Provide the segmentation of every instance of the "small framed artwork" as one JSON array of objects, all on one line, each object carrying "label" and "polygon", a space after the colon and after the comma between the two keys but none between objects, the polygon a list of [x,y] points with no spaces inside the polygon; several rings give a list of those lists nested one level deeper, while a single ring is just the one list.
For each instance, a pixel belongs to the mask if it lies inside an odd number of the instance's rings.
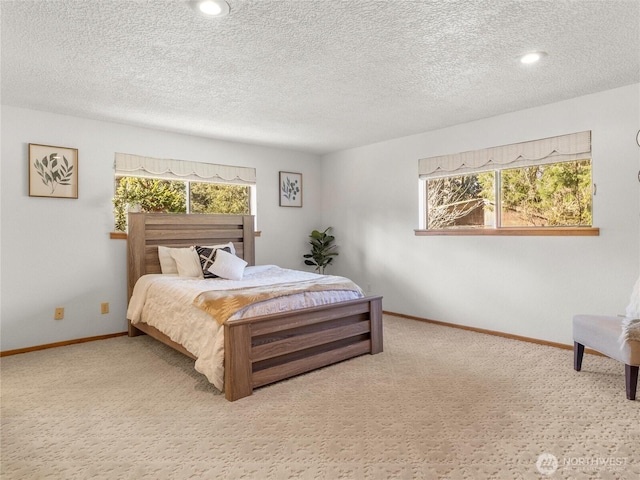
[{"label": "small framed artwork", "polygon": [[29,144],[29,196],[59,198],[78,198],[78,150],[73,148],[52,146],[36,144]]},{"label": "small framed artwork", "polygon": [[281,171],[279,173],[279,182],[280,186],[279,191],[280,200],[279,205],[283,207],[302,207],[302,173],[285,172]]}]

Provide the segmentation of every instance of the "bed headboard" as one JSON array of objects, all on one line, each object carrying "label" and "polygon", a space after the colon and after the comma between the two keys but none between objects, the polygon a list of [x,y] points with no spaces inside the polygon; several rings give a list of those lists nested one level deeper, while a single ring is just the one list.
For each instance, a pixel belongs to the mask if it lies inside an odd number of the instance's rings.
[{"label": "bed headboard", "polygon": [[128,298],[132,296],[133,287],[140,276],[152,273],[161,273],[157,247],[161,245],[171,247],[186,247],[194,245],[211,245],[233,242],[236,250],[236,254],[251,265],[255,264],[254,219],[252,215],[153,213],[129,213],[128,218],[127,252],[128,270]]}]

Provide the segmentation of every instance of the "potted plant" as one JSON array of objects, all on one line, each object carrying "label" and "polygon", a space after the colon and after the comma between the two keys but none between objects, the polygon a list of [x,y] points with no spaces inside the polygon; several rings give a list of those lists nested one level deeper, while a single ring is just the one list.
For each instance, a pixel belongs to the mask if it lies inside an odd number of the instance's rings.
[{"label": "potted plant", "polygon": [[328,227],[323,231],[313,230],[309,236],[309,243],[311,246],[311,253],[304,255],[306,265],[315,266],[315,270],[320,274],[324,274],[325,267],[332,263],[333,257],[339,255],[335,250],[335,246],[333,243],[336,238],[328,233],[332,227]]}]

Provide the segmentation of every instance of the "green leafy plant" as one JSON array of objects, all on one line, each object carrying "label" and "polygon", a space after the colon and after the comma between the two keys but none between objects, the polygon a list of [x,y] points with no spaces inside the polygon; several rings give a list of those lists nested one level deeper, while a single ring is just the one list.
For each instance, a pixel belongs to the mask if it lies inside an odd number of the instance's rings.
[{"label": "green leafy plant", "polygon": [[315,270],[320,274],[324,274],[325,267],[332,263],[334,256],[339,255],[335,250],[336,247],[333,243],[336,238],[328,233],[332,227],[328,227],[323,231],[313,230],[309,237],[310,238],[309,243],[311,246],[311,253],[304,255],[306,265],[315,266]]},{"label": "green leafy plant", "polygon": [[43,183],[51,188],[51,193],[52,195],[58,185],[72,185],[70,183],[73,173],[73,165],[70,165],[66,157],[64,155],[62,162],[58,162],[60,156],[56,153],[51,153],[47,159],[46,154],[41,161],[38,159],[34,162],[34,166]]}]

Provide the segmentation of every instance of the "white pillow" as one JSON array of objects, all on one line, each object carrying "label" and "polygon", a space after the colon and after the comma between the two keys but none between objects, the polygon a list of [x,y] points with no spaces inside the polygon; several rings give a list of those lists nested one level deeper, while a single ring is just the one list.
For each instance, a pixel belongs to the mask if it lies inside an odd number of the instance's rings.
[{"label": "white pillow", "polygon": [[186,248],[176,248],[170,249],[170,255],[175,262],[177,267],[177,272],[180,277],[186,277],[203,278],[201,266],[197,252],[193,246]]},{"label": "white pillow", "polygon": [[[171,250],[188,250],[189,248],[193,249],[193,247],[181,248],[177,248],[161,246],[158,246],[158,255],[162,274],[179,274],[176,262],[171,255]],[[206,246],[204,247],[214,249],[228,247],[230,248],[232,255],[236,253],[233,242],[228,242],[227,244],[210,246]]]},{"label": "white pillow", "polygon": [[162,246],[158,246],[158,255],[160,263],[161,269],[162,274],[177,274],[178,272],[176,263],[170,255],[170,251],[175,249],[171,248]]},{"label": "white pillow", "polygon": [[215,275],[224,279],[237,280],[241,280],[243,276],[244,270],[248,263],[242,259],[219,248],[216,252],[215,258],[213,264],[208,269],[208,271]]}]

